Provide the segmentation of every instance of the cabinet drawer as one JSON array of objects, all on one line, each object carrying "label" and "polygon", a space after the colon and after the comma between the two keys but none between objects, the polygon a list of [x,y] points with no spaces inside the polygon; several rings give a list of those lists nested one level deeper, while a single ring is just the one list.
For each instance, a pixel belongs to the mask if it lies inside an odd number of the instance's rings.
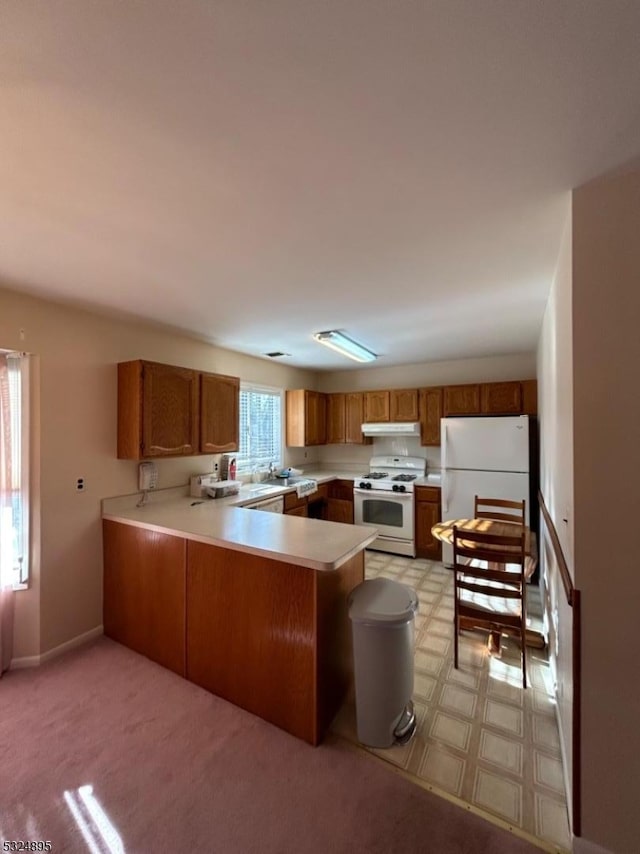
[{"label": "cabinet drawer", "polygon": [[438,487],[416,486],[415,489],[416,502],[424,501],[439,504],[441,497],[441,489]]},{"label": "cabinet drawer", "polygon": [[284,512],[286,513],[297,508],[306,507],[307,503],[307,497],[305,496],[300,499],[294,491],[289,493],[285,493],[284,498]]}]

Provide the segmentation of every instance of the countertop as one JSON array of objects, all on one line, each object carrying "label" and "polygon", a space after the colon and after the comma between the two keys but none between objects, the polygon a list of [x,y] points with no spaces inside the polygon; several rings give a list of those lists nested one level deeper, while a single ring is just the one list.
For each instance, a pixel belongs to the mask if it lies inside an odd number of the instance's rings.
[{"label": "countertop", "polygon": [[[296,486],[280,487],[257,484],[242,485],[238,494],[224,498],[199,500],[189,496],[187,486],[150,493],[146,505],[138,507],[139,494],[104,499],[102,503],[102,518],[230,549],[270,558],[317,570],[334,570],[371,543],[378,534],[374,526],[354,525],[247,509],[242,506],[253,501],[293,491]],[[304,476],[323,482],[342,476],[353,478],[353,474],[347,476],[330,472],[306,473]]]}]

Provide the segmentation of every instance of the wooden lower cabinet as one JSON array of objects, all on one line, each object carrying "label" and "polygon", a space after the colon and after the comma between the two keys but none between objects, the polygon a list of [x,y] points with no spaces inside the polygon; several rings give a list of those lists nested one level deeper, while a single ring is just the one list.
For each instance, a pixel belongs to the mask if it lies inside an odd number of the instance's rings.
[{"label": "wooden lower cabinet", "polygon": [[416,557],[438,560],[442,560],[442,543],[431,534],[432,527],[441,520],[441,489],[434,487],[415,487],[415,521]]},{"label": "wooden lower cabinet", "polygon": [[327,520],[329,521],[353,524],[354,520],[354,506],[353,501],[342,499],[329,498],[327,504]]},{"label": "wooden lower cabinet", "polygon": [[347,602],[350,591],[364,580],[364,549],[334,571],[320,571],[104,519],[104,634],[197,684],[314,745],[320,742],[344,699],[353,677],[351,633]]},{"label": "wooden lower cabinet", "polygon": [[308,512],[308,506],[309,505],[306,504],[293,508],[289,510],[285,510],[286,515],[292,515],[302,517],[308,517],[309,513]]},{"label": "wooden lower cabinet", "polygon": [[333,572],[321,572],[189,540],[187,583],[187,678],[193,682],[312,744],[318,744],[345,696],[352,674],[351,640],[347,601],[348,593],[364,579],[364,551]]},{"label": "wooden lower cabinet", "polygon": [[328,484],[327,517],[328,521],[340,522],[350,524],[354,523],[353,481],[344,479],[337,479],[332,481]]},{"label": "wooden lower cabinet", "polygon": [[182,676],[186,674],[185,643],[186,608],[185,601],[186,573],[186,539],[112,521],[103,520],[104,555],[103,610],[104,634]]}]

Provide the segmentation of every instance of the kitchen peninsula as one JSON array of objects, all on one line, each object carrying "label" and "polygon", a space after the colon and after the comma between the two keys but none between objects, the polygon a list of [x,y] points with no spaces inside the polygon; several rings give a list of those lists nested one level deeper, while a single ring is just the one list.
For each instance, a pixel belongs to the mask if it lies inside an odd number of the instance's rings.
[{"label": "kitchen peninsula", "polygon": [[137,507],[138,495],[103,501],[104,565],[104,633],[208,690],[313,744],[319,743],[343,699],[351,677],[351,643],[347,604],[348,593],[364,579],[364,549],[376,536],[376,528],[257,511],[237,506],[240,500],[224,499],[197,503],[181,490],[167,490],[168,497],[153,495],[145,506]]}]

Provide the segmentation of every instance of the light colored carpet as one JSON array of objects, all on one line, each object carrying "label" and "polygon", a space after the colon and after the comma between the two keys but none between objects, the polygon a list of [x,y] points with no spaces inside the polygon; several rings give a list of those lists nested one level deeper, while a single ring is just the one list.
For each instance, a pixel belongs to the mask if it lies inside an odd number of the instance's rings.
[{"label": "light colored carpet", "polygon": [[514,854],[537,850],[527,842],[410,783],[376,759],[354,750],[334,736],[316,749],[195,686],[113,642],[103,638],[34,670],[9,672],[0,682],[0,834],[2,840],[51,840],[53,852],[157,852],[184,851],[229,854],[253,852],[377,852],[383,854],[500,852]]},{"label": "light colored carpet", "polygon": [[[415,589],[420,600],[416,626],[414,701],[418,723],[416,735],[408,745],[371,751],[404,771],[421,784],[434,788],[535,837],[550,850],[569,850],[571,846],[564,790],[561,754],[547,654],[544,650],[528,649],[529,688],[522,690],[519,644],[515,640],[503,639],[503,653],[500,659],[489,656],[485,632],[462,632],[460,642],[460,669],[453,667],[453,574],[440,563],[366,551],[366,578],[388,577]],[[347,703],[333,724],[333,730],[356,744],[357,738],[354,702]],[[541,629],[541,610],[537,587],[529,585],[528,611],[531,629]]]}]

